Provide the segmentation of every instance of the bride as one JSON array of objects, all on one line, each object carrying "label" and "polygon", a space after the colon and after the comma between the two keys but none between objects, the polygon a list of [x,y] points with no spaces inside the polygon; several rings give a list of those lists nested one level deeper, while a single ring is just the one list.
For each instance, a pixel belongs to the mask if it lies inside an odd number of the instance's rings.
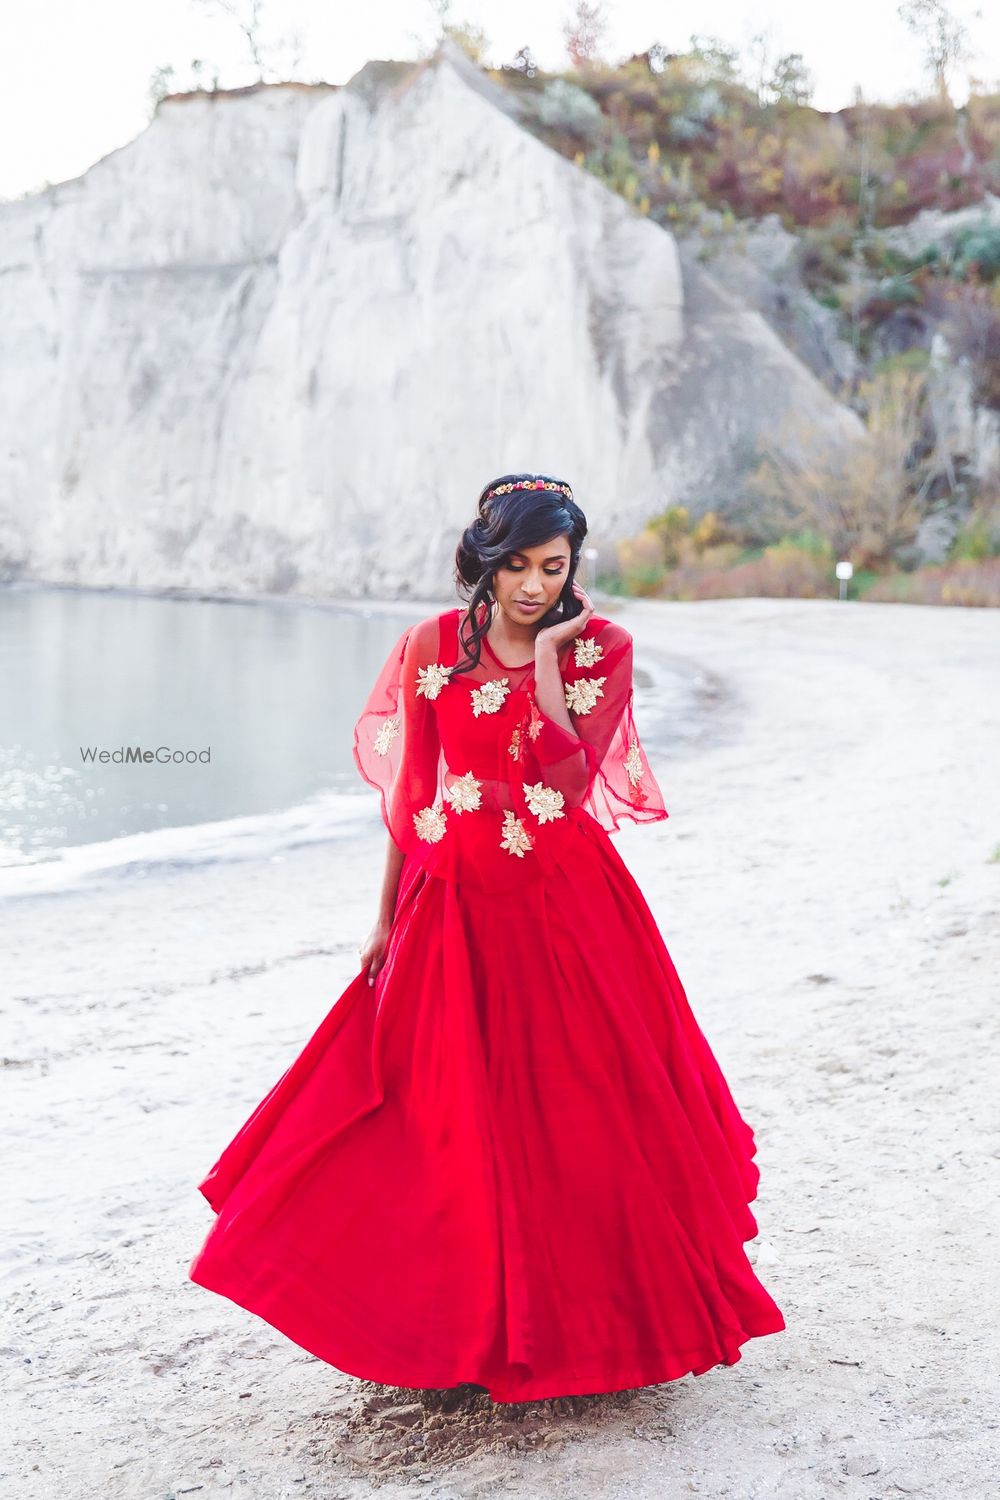
[{"label": "bride", "polygon": [[623,819],[651,823],[669,816],[633,722],[632,636],[619,622],[599,615],[575,576],[588,526],[568,484],[546,475],[507,474],[487,485],[456,549],[456,579],[465,601],[408,627],[381,668],[354,729],[358,771],[376,789],[389,838],[375,922],[360,951],[360,970],[198,1186],[217,1216],[190,1268],[190,1279],[248,1309],[325,1362],[355,1376],[413,1389],[479,1383],[497,1403],[638,1387],[737,1363],[747,1340],[783,1330],[784,1316],[751,1267],[743,1245],[757,1235],[755,1140],[699,1027],[649,906],[610,838]]}]

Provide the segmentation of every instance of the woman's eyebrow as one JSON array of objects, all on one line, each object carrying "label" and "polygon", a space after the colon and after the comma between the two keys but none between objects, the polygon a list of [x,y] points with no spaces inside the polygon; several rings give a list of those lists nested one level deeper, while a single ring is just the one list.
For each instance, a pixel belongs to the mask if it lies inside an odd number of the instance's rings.
[{"label": "woman's eyebrow", "polygon": [[[565,554],[553,554],[543,559],[543,563],[552,561],[565,562],[567,559]],[[509,555],[513,557],[519,557],[526,558],[526,554],[516,551],[512,551]]]}]

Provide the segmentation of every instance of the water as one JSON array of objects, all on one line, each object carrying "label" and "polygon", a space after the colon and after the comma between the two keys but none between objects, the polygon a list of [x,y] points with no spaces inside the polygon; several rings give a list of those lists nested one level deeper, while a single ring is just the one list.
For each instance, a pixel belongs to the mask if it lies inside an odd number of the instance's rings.
[{"label": "water", "polygon": [[[335,837],[348,821],[378,817],[378,798],[361,780],[352,757],[354,723],[384,659],[407,625],[430,611],[427,606],[395,609],[179,599],[121,592],[16,586],[0,589],[0,893],[54,888],[100,872],[132,873],[154,863],[266,857],[281,849]],[[697,720],[699,680],[689,664],[644,658],[636,651],[636,719],[648,749],[684,738],[684,728]],[[85,751],[117,751],[132,746],[195,758],[128,764],[86,758]]]},{"label": "water", "polygon": [[[0,865],[32,863],[70,849],[156,830],[278,812],[329,790],[362,790],[352,756],[352,728],[377,670],[415,612],[391,615],[274,604],[187,600],[66,589],[14,588],[0,590]],[[208,754],[193,763],[104,764],[84,759],[83,749],[118,751],[124,746]]]}]

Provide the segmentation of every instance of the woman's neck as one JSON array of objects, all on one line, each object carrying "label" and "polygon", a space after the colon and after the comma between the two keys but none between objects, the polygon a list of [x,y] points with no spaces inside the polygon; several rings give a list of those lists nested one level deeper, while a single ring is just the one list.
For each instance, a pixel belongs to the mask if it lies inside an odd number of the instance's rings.
[{"label": "woman's neck", "polygon": [[540,627],[531,625],[519,626],[510,621],[497,604],[486,617],[489,621],[487,633],[491,644],[499,656],[509,660],[514,666],[516,658],[526,656],[526,661],[517,664],[527,665],[534,657],[534,643]]}]

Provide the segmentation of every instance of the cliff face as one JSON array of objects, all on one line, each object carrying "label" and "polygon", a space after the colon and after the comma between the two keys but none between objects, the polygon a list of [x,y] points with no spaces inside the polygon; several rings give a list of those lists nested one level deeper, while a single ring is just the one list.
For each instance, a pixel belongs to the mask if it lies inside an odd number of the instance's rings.
[{"label": "cliff face", "polygon": [[754,314],[699,287],[697,321],[685,320],[683,275],[673,239],[531,136],[456,62],[443,57],[402,77],[371,65],[340,91],[270,88],[241,95],[167,100],[143,135],[75,180],[0,209],[0,319],[6,355],[0,369],[0,576],[87,584],[331,595],[446,592],[457,531],[471,518],[481,485],[506,469],[547,469],[570,480],[597,536],[614,535],[666,504],[719,495],[755,438],[789,407],[808,418],[824,442],[848,443],[858,427]]}]

